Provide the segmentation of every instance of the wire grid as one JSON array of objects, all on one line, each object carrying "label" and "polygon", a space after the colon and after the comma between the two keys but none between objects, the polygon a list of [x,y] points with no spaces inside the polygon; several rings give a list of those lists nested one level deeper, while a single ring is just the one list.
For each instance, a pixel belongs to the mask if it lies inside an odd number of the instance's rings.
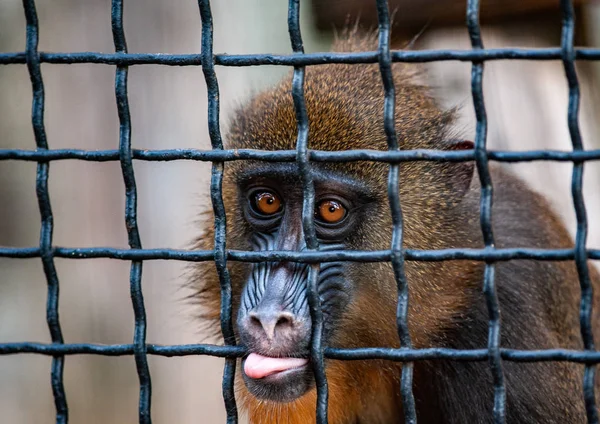
[{"label": "wire grid", "polygon": [[[494,386],[493,418],[495,423],[505,423],[505,388],[502,367],[502,360],[521,362],[568,361],[585,364],[583,393],[589,423],[599,424],[594,389],[595,364],[600,363],[600,352],[595,350],[591,326],[592,289],[587,259],[600,260],[600,250],[586,249],[587,219],[582,190],[584,161],[600,160],[600,150],[584,150],[578,123],[580,93],[575,67],[575,60],[600,60],[600,48],[574,48],[574,11],[570,0],[561,0],[562,36],[560,48],[528,49],[484,49],[479,24],[479,0],[468,0],[466,17],[472,50],[390,51],[390,12],[386,0],[376,0],[379,24],[379,46],[376,52],[304,54],[299,22],[299,0],[289,0],[288,26],[293,55],[213,55],[213,26],[209,0],[198,0],[202,29],[202,49],[200,55],[128,54],[123,25],[123,0],[112,0],[112,25],[115,53],[47,53],[38,51],[39,28],[34,0],[23,0],[27,26],[26,51],[0,54],[0,64],[27,64],[33,89],[32,122],[36,144],[36,150],[0,149],[0,160],[38,161],[36,187],[42,225],[39,247],[22,248],[0,247],[0,258],[41,258],[47,281],[47,321],[52,343],[0,343],[0,355],[32,353],[52,356],[51,383],[55,402],[57,423],[68,423],[68,410],[63,381],[64,356],[76,354],[93,354],[109,356],[134,355],[140,384],[139,423],[151,423],[151,380],[147,360],[147,354],[165,356],[208,355],[226,358],[223,381],[223,391],[228,423],[236,423],[238,419],[233,387],[236,359],[247,353],[243,346],[236,346],[233,334],[230,279],[227,269],[227,260],[247,262],[290,261],[311,264],[308,283],[310,311],[314,323],[310,355],[314,368],[317,391],[317,423],[327,423],[327,383],[324,371],[324,358],[344,360],[385,359],[403,362],[401,392],[406,423],[417,423],[412,389],[413,361],[443,359],[489,362]],[[568,124],[573,147],[571,152],[542,150],[523,152],[491,151],[486,148],[487,121],[482,89],[483,61],[501,59],[559,60],[563,62],[569,90]],[[576,262],[581,287],[580,326],[585,349],[514,350],[499,347],[500,316],[494,281],[494,263],[517,259]],[[570,249],[495,248],[491,225],[492,187],[488,166],[490,160],[499,162],[558,161],[573,163],[572,194],[577,220],[575,247]],[[307,249],[301,252],[282,251],[254,252],[228,250],[225,244],[226,224],[221,186],[225,162],[248,159],[272,162],[298,162],[304,189],[303,220]],[[395,94],[391,68],[393,62],[425,62],[447,60],[472,61],[472,93],[477,121],[475,149],[464,151],[400,150],[394,125]],[[402,247],[402,214],[399,196],[399,166],[403,161],[475,161],[481,184],[480,224],[485,244],[483,249],[412,250]],[[404,261],[438,261],[467,259],[486,262],[483,286],[489,314],[488,349],[461,350],[442,348],[412,349],[407,323],[408,285],[404,271]],[[319,251],[313,223],[314,189],[310,170],[311,162],[347,162],[364,160],[390,163],[388,192],[394,227],[391,249],[378,251]],[[358,150],[338,152],[308,150],[308,122],[303,91],[305,66],[326,63],[379,63],[385,95],[384,122],[389,151]],[[142,249],[137,225],[136,184],[132,160],[158,161],[191,160],[212,162],[211,198],[215,215],[214,251],[187,251],[172,249]],[[330,261],[392,262],[398,288],[397,326],[402,348],[328,348],[322,345],[322,314],[316,285],[319,264]],[[157,64],[176,66],[202,66],[208,90],[208,121],[212,150],[181,149],[163,150],[137,150],[131,148],[131,127],[127,90],[128,65]],[[126,192],[125,220],[130,250],[105,247],[73,248],[52,246],[53,220],[48,188],[49,161],[67,159],[101,162],[120,160]],[[224,150],[219,124],[219,91],[214,65],[227,66],[283,65],[294,67],[292,90],[298,125],[297,149],[289,151]],[[146,317],[141,284],[142,261],[157,260],[215,261],[221,284],[221,326],[225,344],[159,345],[146,343]],[[90,63],[116,65],[115,90],[120,126],[119,149],[100,151],[69,149],[49,149],[44,126],[44,89],[40,68],[41,63]],[[54,262],[54,258],[110,258],[131,261],[130,289],[135,321],[133,344],[115,345],[64,343],[58,317],[59,281]]]}]

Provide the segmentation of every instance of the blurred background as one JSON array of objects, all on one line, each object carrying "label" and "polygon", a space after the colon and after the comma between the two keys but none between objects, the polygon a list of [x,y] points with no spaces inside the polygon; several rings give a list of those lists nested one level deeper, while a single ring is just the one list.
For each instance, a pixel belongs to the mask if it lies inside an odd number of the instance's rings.
[{"label": "blurred background", "polygon": [[[484,90],[489,122],[488,147],[501,150],[571,149],[566,120],[567,88],[561,62],[494,61],[485,65]],[[205,82],[200,67],[132,66],[129,71],[129,91],[134,149],[210,148],[206,122],[207,106]],[[51,163],[50,190],[55,222],[54,244],[69,247],[109,246],[126,248],[123,183],[119,163],[59,161]],[[50,148],[111,149],[118,147],[118,122],[114,94],[114,67],[105,65],[41,65],[46,91],[46,127]],[[81,260],[55,259],[61,284],[60,315],[65,342],[131,343],[134,317],[129,296],[129,262],[103,259]],[[186,248],[195,232],[195,211],[206,201],[210,164],[187,162],[148,163],[137,161],[135,167],[139,198],[139,222],[143,247]],[[72,423],[137,423],[138,382],[133,357],[67,356],[65,370],[65,384]],[[152,415],[155,423],[224,423],[220,383],[223,360],[201,357],[167,358],[149,356],[153,387]],[[280,0],[214,0],[215,53],[291,53],[287,30],[287,2]],[[200,20],[196,1],[128,0],[123,11],[129,52],[194,53],[200,52]],[[46,282],[39,259],[0,259],[0,342],[50,341],[45,319]],[[40,25],[40,52],[113,51],[109,0],[58,0],[37,2]],[[150,261],[143,263],[143,287],[148,317],[148,342],[164,344],[196,343],[206,341],[188,306],[181,302],[184,262]],[[560,17],[556,0],[485,0],[481,9],[485,47],[543,47],[559,45]],[[0,356],[0,410],[5,423],[53,423],[55,413],[50,384],[50,357],[34,355]],[[395,13],[394,48],[401,48],[419,33],[414,49],[470,48],[464,21],[465,0],[390,0]],[[39,214],[35,192],[35,162],[1,161],[0,166],[0,246],[36,246],[39,242]],[[0,67],[0,148],[35,149],[30,117],[31,86],[25,65],[5,65]],[[359,16],[366,27],[377,26],[373,0],[303,0],[302,5],[302,29],[307,52],[327,51],[333,38],[333,29]],[[474,138],[474,119],[470,91],[470,63],[443,62],[429,65],[427,75],[444,106],[461,106],[460,126],[467,138]],[[538,190],[546,194],[574,234],[575,222],[570,193],[571,164],[543,162],[510,166]],[[221,94],[222,129],[226,132],[228,116],[240,101],[288,73],[288,68],[217,68]],[[586,149],[599,149],[600,63],[577,63],[582,90],[581,126]],[[25,21],[20,0],[0,0],[0,52],[16,52],[25,50]],[[600,247],[600,163],[586,164],[584,188],[590,226],[588,247]],[[600,47],[600,4],[580,1],[577,7],[578,20],[577,45]]]}]

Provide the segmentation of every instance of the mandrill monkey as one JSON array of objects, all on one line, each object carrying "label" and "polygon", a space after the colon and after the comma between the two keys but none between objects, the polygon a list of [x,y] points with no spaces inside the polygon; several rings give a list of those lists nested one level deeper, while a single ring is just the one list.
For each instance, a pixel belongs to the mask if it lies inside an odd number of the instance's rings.
[{"label": "mandrill monkey", "polygon": [[[237,399],[252,424],[307,424],[315,421],[316,391],[308,355],[312,328],[307,299],[307,265],[287,262],[249,264],[230,261],[236,339],[249,350],[238,367]],[[559,262],[516,260],[497,263],[495,277],[502,316],[501,347],[517,349],[583,349],[579,320],[580,287],[574,261]],[[301,221],[303,195],[297,164],[253,161],[227,162],[223,183],[223,194],[227,216],[227,248],[259,251],[278,250],[300,251],[306,247]],[[414,348],[439,347],[477,350],[487,346],[488,312],[482,291],[484,263],[459,260],[439,262],[406,262],[405,270],[410,289],[408,321]],[[483,248],[479,219],[480,190],[473,163],[406,162],[400,168],[400,195],[404,216],[404,247],[412,249]],[[309,120],[309,148],[330,151],[356,149],[388,150],[383,121],[383,89],[378,64],[313,66],[306,69],[305,96]],[[381,250],[391,247],[392,225],[387,195],[388,164],[372,162],[338,164],[312,163],[315,189],[315,226],[321,249]],[[323,342],[328,347],[400,347],[396,325],[397,287],[390,263],[322,263],[317,283],[324,317]],[[583,394],[584,365],[565,362],[518,363],[502,361],[507,392],[506,413],[508,423],[570,424],[587,422]],[[440,360],[414,362],[414,393],[419,423],[492,423],[493,387],[489,363]],[[403,422],[400,389],[401,363],[383,360],[346,361],[326,360],[326,373],[329,385],[329,422],[333,424],[382,424]],[[493,226],[497,247],[570,248],[574,243],[545,200],[512,175],[491,164],[494,187]],[[395,124],[402,149],[472,149],[472,142],[457,141],[452,131],[454,112],[442,111],[411,70],[415,65],[393,64],[396,93]],[[253,98],[234,116],[227,139],[227,147],[269,150],[296,149],[297,126],[289,79]],[[213,262],[195,265],[193,283],[209,324],[219,329],[219,283]],[[375,38],[346,34],[336,42],[336,51],[376,50]],[[589,269],[595,291],[592,321],[597,342],[600,338],[599,277],[590,263]],[[213,249],[213,224],[208,215],[197,248]]]}]

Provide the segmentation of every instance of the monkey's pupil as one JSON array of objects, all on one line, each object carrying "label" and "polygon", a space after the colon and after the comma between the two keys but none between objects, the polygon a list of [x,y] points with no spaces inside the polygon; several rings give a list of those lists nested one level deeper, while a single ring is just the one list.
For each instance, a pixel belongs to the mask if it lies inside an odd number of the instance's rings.
[{"label": "monkey's pupil", "polygon": [[332,206],[330,206],[329,211],[331,213],[332,213],[336,212],[337,208],[338,207]]}]

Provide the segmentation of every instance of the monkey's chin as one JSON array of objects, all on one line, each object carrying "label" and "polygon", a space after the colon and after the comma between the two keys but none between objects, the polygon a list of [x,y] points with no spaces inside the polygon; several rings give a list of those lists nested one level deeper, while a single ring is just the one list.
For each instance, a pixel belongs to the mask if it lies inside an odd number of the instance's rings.
[{"label": "monkey's chin", "polygon": [[301,367],[274,373],[262,378],[251,378],[244,373],[245,358],[242,362],[242,374],[244,382],[249,392],[258,399],[281,403],[292,402],[306,394],[314,385],[313,373],[309,364]]}]

